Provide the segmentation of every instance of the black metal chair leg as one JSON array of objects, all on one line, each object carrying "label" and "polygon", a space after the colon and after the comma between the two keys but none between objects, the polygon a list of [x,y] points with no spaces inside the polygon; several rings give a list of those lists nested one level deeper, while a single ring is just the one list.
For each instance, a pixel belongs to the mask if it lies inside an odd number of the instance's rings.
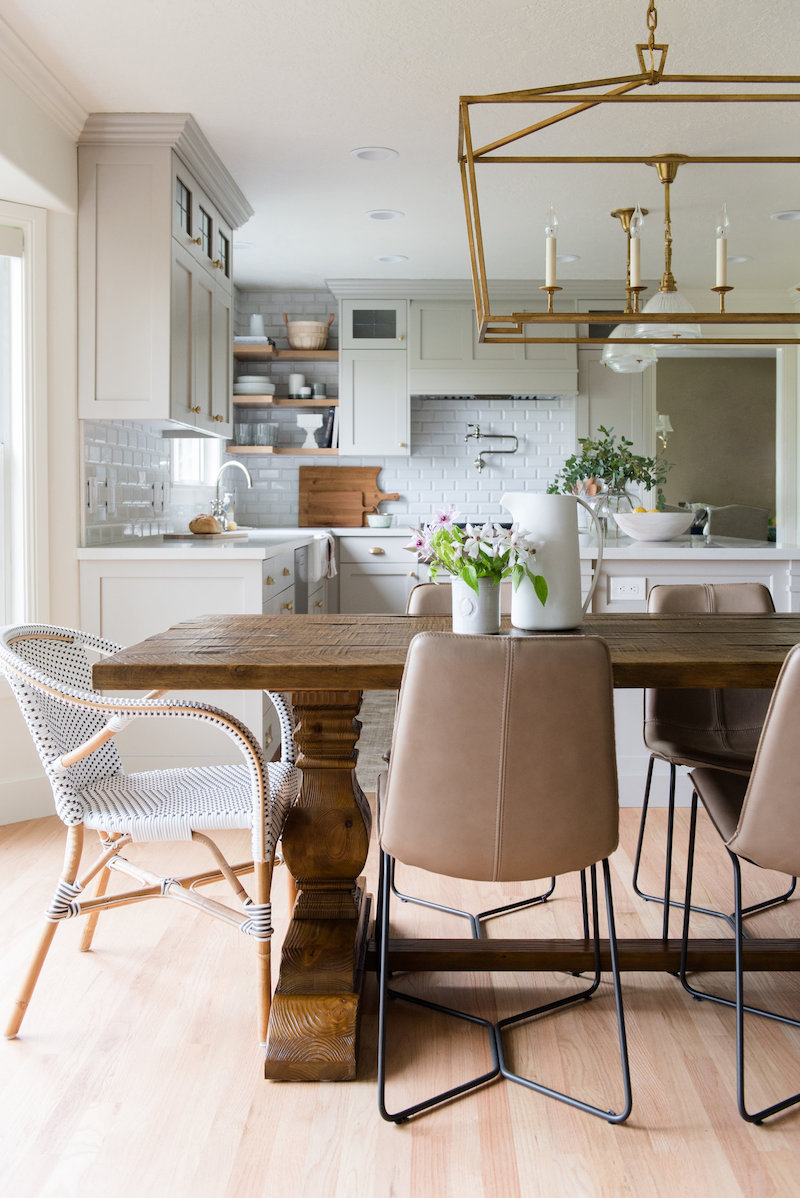
[{"label": "black metal chair leg", "polygon": [[766,1118],[800,1102],[800,1092],[790,1097],[755,1112],[747,1111],[745,1096],[744,1029],[744,1013],[753,1014],[795,1027],[800,1027],[800,1021],[767,1010],[746,1005],[744,1000],[743,939],[742,920],[746,910],[742,908],[741,885],[741,867],[738,857],[728,850],[734,873],[734,896],[735,970],[736,996],[734,1000],[700,990],[689,984],[686,974],[690,917],[691,911],[691,893],[698,799],[696,793],[692,796],[687,874],[686,904],[684,914],[679,977],[686,991],[695,999],[709,1001],[736,1009],[736,1048],[737,1104],[740,1115],[746,1121],[759,1124]]},{"label": "black metal chair leg", "polygon": [[[651,754],[649,761],[633,870],[632,885],[636,895],[646,901],[664,904],[665,910],[662,925],[662,937],[667,940],[669,929],[669,906],[684,910],[684,901],[671,899],[671,870],[674,829],[675,792],[677,767],[670,762],[667,839],[664,895],[657,895],[646,892],[639,886],[639,874],[649,803],[655,756]],[[744,908],[742,912],[743,918],[786,901],[795,893],[797,878],[792,878],[788,889],[779,895]],[[694,905],[692,911],[723,920],[734,930],[734,916],[716,909]],[[743,937],[749,934],[743,929]]]},{"label": "black metal chair leg", "polygon": [[598,987],[601,975],[599,947],[599,932],[596,865],[591,867],[591,879],[595,973],[591,985],[585,990],[534,1008],[499,1021],[496,1025],[501,1072],[504,1077],[527,1088],[604,1119],[611,1123],[620,1123],[627,1119],[632,1109],[630,1075],[614,918],[608,861],[603,859],[604,882],[619,1044],[624,1093],[624,1103],[621,1112],[604,1109],[515,1073],[505,1063],[501,1035],[504,1029],[534,1017],[561,1008],[578,1001],[590,999]]},{"label": "black metal chair leg", "polygon": [[[492,1081],[500,1075],[500,1070],[495,1029],[491,1022],[452,1008],[397,991],[388,988],[388,948],[391,887],[390,882],[394,861],[381,851],[380,862],[382,903],[378,914],[380,923],[378,1053],[378,1102],[380,1115],[387,1121],[400,1123],[434,1106],[442,1104]],[[479,1076],[398,1111],[390,1112],[386,1106],[386,1070],[387,1002],[389,996],[484,1027],[488,1031],[492,1055],[492,1069]]]},{"label": "black metal chair leg", "polygon": [[465,910],[454,908],[400,892],[396,886],[395,875],[395,863],[393,860],[391,871],[391,891],[400,901],[415,904],[469,920],[472,939],[482,939],[482,923],[486,920],[517,910],[543,903],[554,894],[555,878],[551,877],[548,889],[541,894],[474,914]]}]

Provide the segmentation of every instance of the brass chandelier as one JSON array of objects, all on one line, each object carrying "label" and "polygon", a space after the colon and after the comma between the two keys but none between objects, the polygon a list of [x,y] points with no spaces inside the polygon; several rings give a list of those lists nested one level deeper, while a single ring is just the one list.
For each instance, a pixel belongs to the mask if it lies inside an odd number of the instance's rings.
[{"label": "brass chandelier", "polygon": [[[717,265],[714,292],[718,298],[716,311],[697,312],[679,295],[671,269],[672,246],[670,187],[683,164],[799,164],[800,156],[721,156],[668,153],[648,156],[536,156],[508,153],[508,146],[602,105],[659,104],[762,104],[766,124],[769,104],[800,101],[800,76],[664,74],[668,45],[656,42],[657,13],[654,0],[649,0],[647,14],[648,41],[636,45],[640,70],[637,74],[480,96],[459,97],[459,155],[479,337],[482,342],[555,344],[562,343],[621,347],[610,355],[633,357],[624,347],[671,345],[687,339],[693,345],[796,345],[800,312],[728,312],[724,303],[729,291],[726,272],[727,214],[724,207],[717,226]],[[665,192],[664,271],[658,293],[640,311],[641,282],[638,271],[638,245],[632,276],[629,235],[625,311],[581,312],[556,310],[556,245],[557,221],[551,205],[546,221],[545,282],[539,289],[547,295],[547,309],[495,314],[491,309],[478,196],[477,167],[511,163],[541,166],[557,164],[642,164],[656,168]],[[558,111],[483,145],[474,146],[470,114],[477,105],[561,105]],[[757,336],[757,325],[781,325],[783,335]],[[703,335],[700,324],[712,325],[725,336]],[[725,92],[721,85],[744,84],[744,91]],[[704,91],[688,92],[679,85],[702,84]],[[615,326],[608,336],[591,326]],[[766,90],[763,86],[783,85],[779,92]],[[583,335],[579,326],[587,326],[589,335]]]}]

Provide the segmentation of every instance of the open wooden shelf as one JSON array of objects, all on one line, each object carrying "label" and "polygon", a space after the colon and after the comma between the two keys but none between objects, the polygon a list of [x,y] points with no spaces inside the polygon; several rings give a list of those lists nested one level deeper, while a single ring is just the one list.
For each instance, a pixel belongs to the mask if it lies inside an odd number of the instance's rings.
[{"label": "open wooden shelf", "polygon": [[249,453],[262,454],[291,455],[338,455],[338,448],[302,448],[267,446],[255,446],[247,445],[243,446],[227,445],[226,453],[245,454]]},{"label": "open wooden shelf", "polygon": [[233,343],[233,355],[235,359],[252,361],[256,360],[269,361],[280,359],[288,361],[328,361],[332,362],[338,360],[338,350],[307,350],[281,349],[267,345],[239,344]]},{"label": "open wooden shelf", "polygon": [[318,397],[294,399],[285,397],[277,398],[273,395],[233,395],[232,400],[234,406],[243,407],[265,407],[270,406],[278,408],[316,408],[337,407],[339,403],[338,397]]}]

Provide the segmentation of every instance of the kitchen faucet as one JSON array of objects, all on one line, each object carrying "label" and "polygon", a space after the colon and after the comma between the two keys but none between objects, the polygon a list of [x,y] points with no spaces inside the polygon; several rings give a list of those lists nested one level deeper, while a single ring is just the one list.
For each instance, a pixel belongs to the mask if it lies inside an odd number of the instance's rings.
[{"label": "kitchen faucet", "polygon": [[235,467],[242,471],[246,477],[248,490],[252,488],[252,476],[245,466],[236,460],[232,460],[224,463],[217,472],[216,479],[216,493],[215,498],[212,503],[212,515],[218,518],[225,515],[225,508],[224,501],[220,499],[220,483],[223,472],[230,467]]},{"label": "kitchen faucet", "polygon": [[484,468],[485,464],[483,460],[484,454],[512,454],[517,452],[519,443],[517,435],[507,434],[490,434],[482,433],[479,425],[470,423],[467,428],[476,430],[465,434],[465,442],[472,438],[477,440],[484,439],[497,439],[514,440],[514,448],[506,449],[488,449],[480,450],[474,462],[475,467],[480,473]]}]

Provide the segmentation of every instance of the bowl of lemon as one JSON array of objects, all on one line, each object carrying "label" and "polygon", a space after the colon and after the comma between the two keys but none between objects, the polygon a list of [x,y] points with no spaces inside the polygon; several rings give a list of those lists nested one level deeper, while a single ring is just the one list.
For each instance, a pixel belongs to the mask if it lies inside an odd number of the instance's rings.
[{"label": "bowl of lemon", "polygon": [[612,514],[620,531],[625,535],[635,540],[644,541],[669,541],[685,533],[690,527],[693,517],[692,512],[666,512],[639,507],[630,512]]}]

